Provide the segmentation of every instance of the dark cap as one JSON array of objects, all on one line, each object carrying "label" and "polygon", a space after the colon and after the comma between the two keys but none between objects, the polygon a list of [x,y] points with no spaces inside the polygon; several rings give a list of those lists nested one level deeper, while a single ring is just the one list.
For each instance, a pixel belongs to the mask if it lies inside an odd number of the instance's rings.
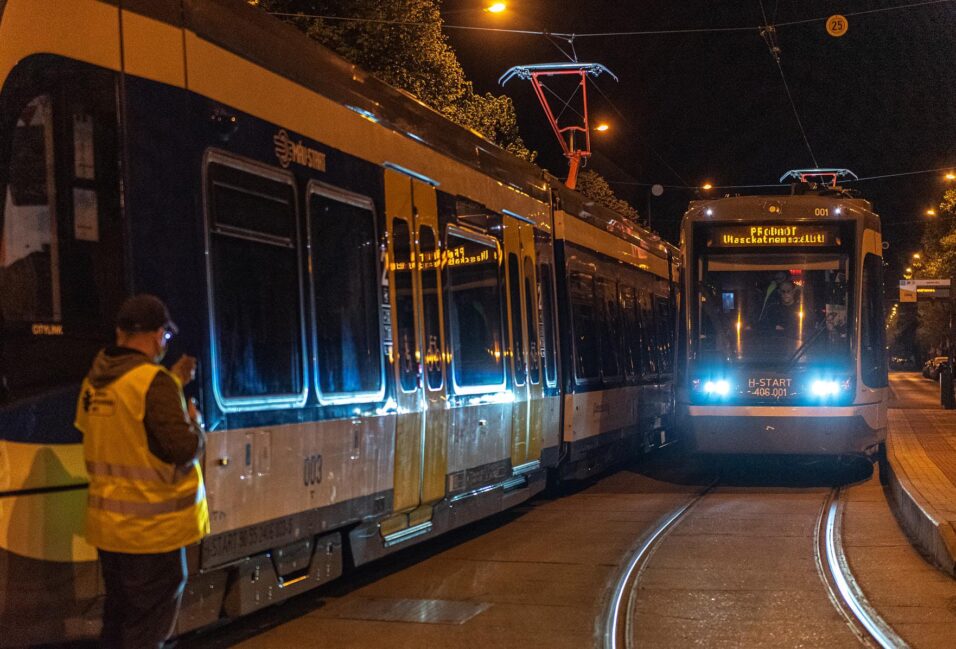
[{"label": "dark cap", "polygon": [[141,332],[154,331],[164,327],[170,330],[174,333],[178,333],[178,328],[172,320],[165,304],[156,296],[148,294],[139,294],[127,299],[122,305],[117,315],[116,324],[118,329],[128,332]]}]

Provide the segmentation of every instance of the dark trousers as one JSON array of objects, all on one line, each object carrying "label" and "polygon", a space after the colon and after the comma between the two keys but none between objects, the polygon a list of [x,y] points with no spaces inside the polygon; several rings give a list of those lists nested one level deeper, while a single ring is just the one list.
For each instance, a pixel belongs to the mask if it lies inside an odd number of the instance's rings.
[{"label": "dark trousers", "polygon": [[110,649],[152,649],[161,648],[165,640],[171,635],[178,612],[187,577],[185,548],[169,552],[152,554],[129,554],[98,550],[106,591],[101,638],[101,646]]}]

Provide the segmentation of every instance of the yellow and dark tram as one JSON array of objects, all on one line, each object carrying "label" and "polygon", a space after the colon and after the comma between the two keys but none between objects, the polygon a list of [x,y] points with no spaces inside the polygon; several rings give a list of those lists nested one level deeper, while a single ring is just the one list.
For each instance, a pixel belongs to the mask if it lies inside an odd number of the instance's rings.
[{"label": "yellow and dark tram", "polygon": [[698,452],[718,454],[770,454],[828,456],[874,456],[882,451],[886,436],[888,383],[884,338],[881,222],[869,203],[837,185],[839,178],[852,173],[841,169],[796,170],[783,177],[795,180],[788,195],[739,196],[692,202],[683,219],[681,238],[686,299],[681,310],[680,377],[677,391],[679,429]]},{"label": "yellow and dark tram", "polygon": [[99,623],[97,556],[82,535],[87,483],[80,434],[71,426],[79,383],[97,349],[113,341],[113,316],[124,297],[139,291],[163,296],[183,331],[169,352],[196,354],[201,364],[195,392],[209,428],[204,467],[213,533],[189,553],[190,573],[179,632],[242,615],[334,579],[348,563],[359,565],[524,501],[544,487],[547,475],[573,480],[671,438],[674,410],[673,382],[678,264],[677,250],[562,186],[554,179],[328,52],[296,30],[237,0],[0,0],[0,187],[4,188],[0,269],[0,647],[94,637]]}]

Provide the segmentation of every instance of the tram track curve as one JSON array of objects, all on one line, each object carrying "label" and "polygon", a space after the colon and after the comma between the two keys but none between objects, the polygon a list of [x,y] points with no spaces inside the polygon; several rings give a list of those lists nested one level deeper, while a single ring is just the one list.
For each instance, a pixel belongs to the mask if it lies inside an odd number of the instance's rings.
[{"label": "tram track curve", "polygon": [[819,575],[827,589],[830,599],[834,606],[843,616],[849,626],[865,646],[872,646],[884,648],[908,649],[909,645],[886,623],[867,599],[849,567],[842,543],[842,522],[845,505],[845,487],[834,487],[828,494],[821,508],[817,523],[815,550],[815,558]]},{"label": "tram track curve", "polygon": [[[867,599],[852,573],[842,543],[842,522],[845,505],[845,487],[837,486],[827,492],[817,518],[814,536],[814,557],[818,574],[825,587],[830,602],[862,645],[869,647],[909,649],[909,645],[886,623]],[[693,509],[705,498],[719,488],[719,480],[710,484],[664,516],[639,540],[629,558],[617,575],[606,606],[603,621],[603,649],[632,649],[635,645],[631,621],[634,597],[642,575],[657,549],[662,545],[669,534],[691,515]]]}]

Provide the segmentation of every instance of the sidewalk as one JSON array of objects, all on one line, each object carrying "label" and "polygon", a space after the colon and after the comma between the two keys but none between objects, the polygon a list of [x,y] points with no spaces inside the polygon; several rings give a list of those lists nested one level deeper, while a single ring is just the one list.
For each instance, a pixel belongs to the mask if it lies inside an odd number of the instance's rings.
[{"label": "sidewalk", "polygon": [[887,443],[887,487],[891,502],[905,530],[918,547],[926,554],[947,574],[956,577],[956,479],[956,410],[944,410],[937,404],[933,407],[907,407],[895,408],[892,400],[889,412],[889,429]]}]

